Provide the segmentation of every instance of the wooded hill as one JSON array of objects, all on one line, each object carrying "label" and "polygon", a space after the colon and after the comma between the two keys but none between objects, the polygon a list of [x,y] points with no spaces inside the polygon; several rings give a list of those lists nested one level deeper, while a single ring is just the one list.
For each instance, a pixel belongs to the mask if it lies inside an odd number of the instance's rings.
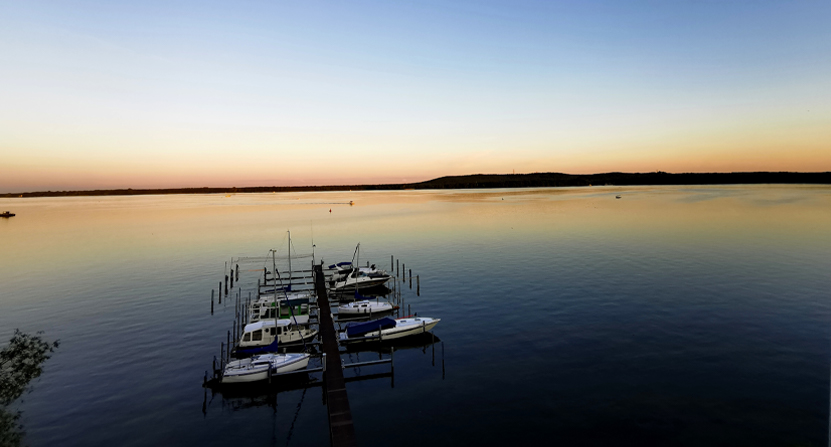
[{"label": "wooded hill", "polygon": [[800,173],[796,172],[748,172],[726,173],[683,173],[675,174],[662,172],[642,173],[627,173],[613,172],[608,173],[585,175],[575,175],[559,173],[505,174],[479,174],[460,176],[448,176],[417,183],[362,185],[333,185],[288,187],[284,186],[179,188],[173,189],[131,189],[33,192],[0,194],[2,198],[29,197],[150,195],[155,194],[209,194],[330,191],[394,190],[417,189],[467,189],[490,188],[561,187],[617,185],[622,186],[647,185],[789,184],[831,184],[831,172]]}]

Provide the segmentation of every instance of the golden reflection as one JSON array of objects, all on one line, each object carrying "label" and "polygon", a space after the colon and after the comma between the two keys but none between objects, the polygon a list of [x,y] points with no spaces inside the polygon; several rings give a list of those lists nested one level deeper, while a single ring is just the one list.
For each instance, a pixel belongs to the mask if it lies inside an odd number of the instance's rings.
[{"label": "golden reflection", "polygon": [[260,255],[284,242],[286,230],[290,229],[298,252],[311,252],[312,237],[320,255],[331,257],[350,256],[356,242],[364,242],[367,258],[384,259],[405,237],[409,245],[470,242],[552,244],[565,240],[600,239],[646,246],[671,244],[703,247],[724,244],[785,244],[796,249],[830,243],[827,229],[831,227],[831,186],[751,186],[597,187],[483,190],[351,192],[317,192],[278,194],[191,195],[9,199],[0,199],[0,208],[16,211],[17,217],[0,220],[0,244],[3,248],[2,270],[50,268],[55,261],[68,270],[88,268],[135,257],[164,259],[173,253],[182,263],[195,256],[215,256],[219,259],[242,255]]}]

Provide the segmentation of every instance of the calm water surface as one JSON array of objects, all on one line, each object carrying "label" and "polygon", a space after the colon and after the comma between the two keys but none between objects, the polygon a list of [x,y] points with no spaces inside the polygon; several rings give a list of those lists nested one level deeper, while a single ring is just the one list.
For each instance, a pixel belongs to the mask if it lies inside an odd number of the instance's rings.
[{"label": "calm water surface", "polygon": [[[63,342],[28,395],[18,404],[29,445],[230,445],[328,445],[328,423],[320,388],[279,393],[273,406],[264,396],[207,394],[200,384],[234,316],[226,301],[210,316],[210,293],[222,278],[226,260],[239,256],[264,257],[270,248],[285,250],[286,230],[291,230],[297,254],[310,253],[313,239],[318,260],[350,260],[356,243],[361,242],[361,257],[387,269],[392,254],[421,278],[421,297],[402,284],[404,302],[421,315],[443,318],[435,331],[443,343],[397,351],[394,388],[388,379],[350,383],[347,387],[360,446],[555,443],[566,445],[827,445],[829,429],[829,293],[831,281],[831,188],[822,186],[717,186],[378,192],[17,199],[0,199],[0,206],[19,215],[0,221],[0,338],[5,342],[17,328]],[[239,281],[244,295],[254,288],[262,264],[247,263]],[[378,358],[365,352],[349,354],[352,361]]]}]

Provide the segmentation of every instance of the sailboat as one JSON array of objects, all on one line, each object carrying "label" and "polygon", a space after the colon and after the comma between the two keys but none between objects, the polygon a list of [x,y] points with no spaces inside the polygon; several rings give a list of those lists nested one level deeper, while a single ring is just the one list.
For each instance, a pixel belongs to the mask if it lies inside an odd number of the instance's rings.
[{"label": "sailboat", "polygon": [[249,358],[232,361],[228,363],[224,369],[221,381],[222,384],[233,383],[242,383],[253,382],[267,379],[270,374],[274,374],[295,371],[306,368],[308,365],[310,354],[306,353],[293,353],[289,354],[265,354],[259,355]]},{"label": "sailboat", "polygon": [[[331,283],[331,288],[336,291],[347,291],[363,289],[369,289],[383,285],[392,278],[386,271],[377,269],[374,265],[366,268],[354,268],[351,263],[342,262],[329,267],[338,269],[333,275],[333,279]],[[359,258],[360,243],[356,248],[356,258]]]},{"label": "sailboat", "polygon": [[[308,303],[310,295],[300,298],[290,299],[288,291],[291,287],[291,278],[290,276],[288,287],[283,285],[276,266],[276,251],[272,250],[273,271],[280,280],[283,296],[278,302],[276,290],[272,297],[273,311],[267,306],[265,312],[267,318],[263,318],[263,305],[268,302],[259,300],[260,304],[256,311],[258,321],[254,321],[252,313],[252,322],[245,326],[234,354],[239,357],[248,355],[272,352],[276,352],[279,347],[304,344],[318,335],[318,330],[309,327]],[[291,276],[291,236],[288,231],[288,249],[289,271]],[[287,318],[281,318],[284,304],[288,313]],[[300,306],[301,316],[295,313],[295,306]],[[305,315],[301,313],[304,303],[307,309]]]},{"label": "sailboat", "polygon": [[408,317],[395,319],[388,317],[383,318],[362,323],[348,323],[345,331],[340,334],[340,339],[346,341],[364,341],[368,338],[373,337],[378,337],[381,341],[401,338],[412,335],[428,332],[434,328],[441,320],[437,318],[423,317]]}]

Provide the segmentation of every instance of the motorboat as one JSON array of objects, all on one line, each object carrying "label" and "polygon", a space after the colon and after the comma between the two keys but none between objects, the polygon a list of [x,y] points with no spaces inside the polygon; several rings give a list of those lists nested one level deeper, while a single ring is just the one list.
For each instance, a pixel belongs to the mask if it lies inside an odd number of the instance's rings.
[{"label": "motorboat", "polygon": [[289,354],[265,354],[259,355],[249,358],[232,361],[227,364],[223,372],[221,383],[242,383],[259,381],[267,379],[269,374],[275,374],[300,370],[306,368],[309,362],[310,354],[306,353],[293,353]]},{"label": "motorboat", "polygon": [[364,341],[368,339],[376,338],[381,341],[402,338],[408,336],[427,332],[433,329],[441,319],[436,318],[422,317],[408,317],[395,319],[388,317],[361,323],[350,323],[346,325],[346,330],[340,333],[340,339],[344,341]]},{"label": "motorboat", "polygon": [[311,293],[307,291],[301,292],[291,292],[282,294],[283,296],[272,294],[261,295],[258,299],[249,305],[248,313],[250,322],[255,322],[266,319],[290,319],[300,325],[307,324],[309,319],[310,303],[312,299]]},{"label": "motorboat", "polygon": [[365,315],[379,314],[380,313],[389,312],[395,309],[393,305],[385,301],[378,301],[363,300],[352,302],[338,306],[338,315],[346,316]]},{"label": "motorboat", "polygon": [[[393,277],[384,270],[377,269],[375,265],[369,265],[365,268],[361,267],[357,268],[350,262],[342,262],[328,266],[335,270],[330,281],[330,288],[336,291],[350,291],[362,289],[368,289],[381,286]],[[356,247],[354,259],[360,259],[360,243]]]},{"label": "motorboat", "polygon": [[2,213],[0,213],[0,217],[7,218],[14,217],[15,215],[16,214],[9,212],[11,211],[6,211]]},{"label": "motorboat", "polygon": [[363,269],[354,269],[346,277],[340,280],[336,280],[331,283],[331,288],[336,291],[350,291],[367,289],[382,286],[393,277],[382,270],[376,270],[368,272]]},{"label": "motorboat", "polygon": [[311,328],[307,325],[295,325],[292,319],[266,319],[245,325],[237,347],[234,351],[235,356],[243,356],[271,352],[277,352],[278,346],[282,347],[301,344],[313,338],[318,334],[318,330]]}]

